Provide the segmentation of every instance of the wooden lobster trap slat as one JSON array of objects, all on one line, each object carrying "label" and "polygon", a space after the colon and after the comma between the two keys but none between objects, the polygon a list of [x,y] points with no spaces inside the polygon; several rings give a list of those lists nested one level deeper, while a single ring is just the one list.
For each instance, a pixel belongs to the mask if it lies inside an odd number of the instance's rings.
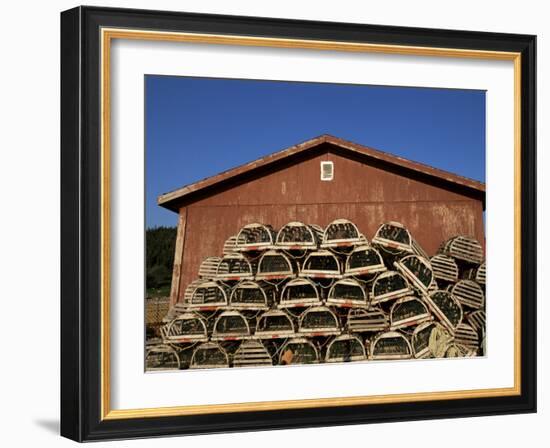
[{"label": "wooden lobster trap slat", "polygon": [[194,349],[190,364],[190,369],[224,368],[229,368],[229,359],[227,353],[216,343],[208,342],[202,344]]},{"label": "wooden lobster trap slat", "polygon": [[212,280],[217,277],[217,273],[218,267],[223,258],[217,257],[208,257],[204,259],[199,268],[199,278],[204,279]]},{"label": "wooden lobster trap slat", "polygon": [[239,312],[230,310],[222,312],[216,319],[214,325],[211,337],[211,341],[226,341],[246,339],[251,336],[251,330],[247,319]]},{"label": "wooden lobster trap slat", "polygon": [[282,290],[278,306],[280,308],[305,307],[322,304],[322,299],[317,286],[314,282],[306,278],[297,278],[291,280],[285,284]]},{"label": "wooden lobster trap slat", "polygon": [[386,271],[377,276],[372,285],[371,301],[373,305],[378,304],[410,295],[412,291],[408,282],[404,275],[396,271]]},{"label": "wooden lobster trap slat", "polygon": [[319,336],[325,336],[340,334],[340,327],[338,317],[328,307],[320,306],[315,306],[304,310],[300,316],[299,323],[298,333],[314,337]]},{"label": "wooden lobster trap slat", "polygon": [[343,248],[353,246],[360,244],[368,244],[368,242],[364,236],[360,233],[356,225],[352,222],[346,219],[338,219],[331,222],[325,229],[320,247],[326,249]]},{"label": "wooden lobster trap slat", "polygon": [[196,288],[207,281],[206,279],[197,279],[192,281],[192,282],[188,284],[184,292],[183,304],[187,305],[191,303],[193,294]]},{"label": "wooden lobster trap slat", "polygon": [[477,331],[470,325],[466,323],[462,323],[457,326],[455,331],[454,338],[454,342],[458,344],[466,347],[471,350],[478,350],[480,344],[479,335]]},{"label": "wooden lobster trap slat", "polygon": [[218,264],[216,274],[216,279],[223,281],[232,281],[253,280],[255,274],[253,265],[246,257],[239,253],[226,254]]},{"label": "wooden lobster trap slat", "polygon": [[443,357],[452,337],[442,325],[434,321],[429,321],[421,324],[415,328],[411,340],[414,358],[421,359],[436,357]]},{"label": "wooden lobster trap slat", "polygon": [[271,306],[272,298],[271,287],[252,281],[243,281],[234,286],[230,294],[229,307],[233,309],[260,310],[266,310]]},{"label": "wooden lobster trap slat", "polygon": [[484,261],[478,268],[476,275],[476,281],[480,284],[484,286],[486,285],[486,262]]},{"label": "wooden lobster trap slat", "polygon": [[325,357],[325,362],[329,363],[338,362],[346,362],[363,361],[367,360],[367,352],[363,343],[358,337],[346,334],[338,336],[331,341],[328,346]]},{"label": "wooden lobster trap slat", "polygon": [[460,303],[462,306],[474,309],[481,309],[484,307],[485,299],[484,291],[480,285],[473,281],[469,280],[461,280],[452,287],[451,292]]},{"label": "wooden lobster trap slat", "polygon": [[406,336],[399,332],[393,331],[385,332],[378,335],[372,340],[370,350],[370,359],[375,360],[387,360],[410,359],[412,356],[412,348],[410,343]]},{"label": "wooden lobster trap slat", "polygon": [[228,306],[228,291],[226,287],[214,281],[203,281],[192,288],[189,300],[187,303],[187,308],[202,311],[208,311]]},{"label": "wooden lobster trap slat", "polygon": [[280,350],[279,359],[279,365],[306,364],[312,364],[319,363],[320,359],[319,350],[313,342],[305,338],[293,338],[286,342]]},{"label": "wooden lobster trap slat", "polygon": [[295,330],[292,318],[282,310],[269,310],[261,315],[258,319],[256,324],[255,337],[263,339],[285,339],[295,335]]},{"label": "wooden lobster trap slat", "polygon": [[422,294],[426,294],[434,278],[431,266],[428,260],[417,255],[409,255],[395,262],[394,263],[395,268],[405,276],[411,285],[419,290]]},{"label": "wooden lobster trap slat", "polygon": [[413,296],[408,296],[397,300],[392,306],[390,313],[390,330],[395,330],[411,326],[415,326],[425,322],[433,320],[433,319],[426,305],[419,299]]},{"label": "wooden lobster trap slat", "polygon": [[460,304],[450,292],[439,290],[423,297],[424,299],[432,311],[446,329],[453,334],[463,318],[463,311]]},{"label": "wooden lobster trap slat", "polygon": [[256,274],[256,280],[279,281],[294,277],[295,274],[294,270],[294,266],[288,256],[283,253],[273,250],[269,250],[264,253],[259,260],[258,267]]},{"label": "wooden lobster trap slat", "polygon": [[342,269],[340,261],[336,255],[327,250],[321,250],[319,251],[315,251],[310,253],[305,260],[300,270],[299,275],[301,277],[318,278],[342,278]]},{"label": "wooden lobster trap slat", "polygon": [[161,344],[147,347],[145,359],[146,371],[179,370],[181,365],[179,356],[177,352],[172,346]]},{"label": "wooden lobster trap slat", "polygon": [[237,244],[237,235],[233,235],[228,238],[225,242],[223,248],[223,252],[222,250],[223,255],[227,255],[236,252]]},{"label": "wooden lobster trap slat", "polygon": [[383,260],[379,252],[373,247],[369,245],[363,245],[354,248],[352,252],[348,256],[346,260],[344,276],[363,276],[370,275],[386,271],[386,268]]},{"label": "wooden lobster trap slat", "polygon": [[467,263],[478,264],[482,263],[484,258],[483,249],[480,243],[474,238],[466,236],[456,236],[443,243],[439,250],[439,252],[447,255]]},{"label": "wooden lobster trap slat", "polygon": [[236,251],[249,252],[262,251],[273,247],[276,239],[276,234],[271,226],[258,223],[253,223],[244,226],[238,233],[236,241]]},{"label": "wooden lobster trap slat", "polygon": [[354,279],[340,279],[335,282],[330,289],[328,295],[326,302],[329,305],[340,307],[357,307],[368,308],[369,304],[368,292],[361,282]]},{"label": "wooden lobster trap slat", "polygon": [[478,310],[471,312],[465,316],[466,322],[473,328],[480,333],[485,331],[486,323],[486,315],[484,310]]},{"label": "wooden lobster trap slat", "polygon": [[443,254],[437,254],[430,259],[430,261],[435,279],[453,283],[458,281],[459,271],[458,267],[455,261],[452,257],[447,256]]},{"label": "wooden lobster trap slat", "polygon": [[198,315],[194,313],[185,313],[178,316],[162,328],[161,331],[164,343],[180,344],[194,342],[206,342],[208,339],[208,334],[206,322]]},{"label": "wooden lobster trap slat", "polygon": [[233,357],[233,367],[240,367],[273,366],[273,361],[271,355],[261,341],[252,340],[242,341],[240,346],[235,353]]},{"label": "wooden lobster trap slat", "polygon": [[464,279],[471,280],[483,286],[487,285],[486,284],[486,262],[483,262],[480,266],[474,267],[468,269],[464,271],[463,276]]},{"label": "wooden lobster trap slat", "polygon": [[347,329],[352,332],[375,332],[384,331],[389,328],[389,319],[386,313],[384,313],[380,308],[372,307],[366,310],[362,309],[350,309],[347,318]]},{"label": "wooden lobster trap slat", "polygon": [[289,250],[316,250],[319,244],[322,240],[323,230],[318,226],[305,224],[301,222],[289,222],[278,231],[275,244],[278,249]]}]

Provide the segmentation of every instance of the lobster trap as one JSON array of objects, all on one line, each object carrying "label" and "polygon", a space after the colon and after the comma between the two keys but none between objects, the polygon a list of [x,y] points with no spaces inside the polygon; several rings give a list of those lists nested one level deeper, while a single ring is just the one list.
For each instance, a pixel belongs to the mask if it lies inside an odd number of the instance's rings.
[{"label": "lobster trap", "polygon": [[[184,293],[183,303],[184,305],[188,305],[191,303],[193,294],[196,288],[200,285],[207,282],[209,280],[205,279],[198,279],[194,280],[186,286]],[[175,317],[177,316],[173,315],[169,320],[171,320]],[[178,303],[177,303],[173,306],[177,306],[180,304]]]},{"label": "lobster trap", "polygon": [[281,293],[278,308],[304,307],[322,304],[322,299],[320,295],[319,290],[316,284],[307,278],[297,278],[291,280],[285,284]]},{"label": "lobster trap", "polygon": [[187,288],[186,293],[189,293],[189,297],[187,303],[188,308],[201,311],[208,311],[227,306],[228,302],[228,291],[226,287],[214,281],[204,281]]},{"label": "lobster trap", "polygon": [[479,333],[484,332],[486,325],[486,315],[484,310],[478,310],[470,313],[465,316],[465,319],[467,323]]},{"label": "lobster trap", "polygon": [[208,334],[206,322],[198,315],[194,313],[185,313],[178,316],[173,320],[161,329],[162,338],[164,343],[169,343],[178,344],[194,342],[204,342],[208,340]]},{"label": "lobster trap", "polygon": [[341,264],[336,255],[327,250],[321,250],[319,251],[311,252],[307,257],[302,266],[299,275],[300,277],[321,278],[342,278],[342,273]]},{"label": "lobster trap", "polygon": [[370,359],[375,360],[387,360],[410,359],[412,356],[412,348],[408,339],[401,333],[394,331],[391,331],[382,333],[375,337],[371,343],[370,352]]},{"label": "lobster trap", "polygon": [[247,341],[243,341],[239,348],[236,351],[233,357],[233,366],[238,367],[272,366],[273,362],[272,357],[262,342],[249,340]]},{"label": "lobster trap", "polygon": [[394,263],[395,268],[405,276],[411,285],[418,289],[421,293],[426,294],[434,279],[431,266],[428,260],[417,255],[409,255],[395,262]]},{"label": "lobster trap", "polygon": [[309,225],[299,222],[289,222],[279,230],[276,239],[276,247],[283,250],[294,251],[313,250],[317,249],[320,242],[322,241],[323,231],[319,226],[313,225]]},{"label": "lobster trap", "polygon": [[329,224],[324,231],[322,241],[320,247],[326,249],[335,249],[344,248],[361,244],[367,243],[366,239],[359,231],[356,225],[352,222],[346,219],[337,219]]},{"label": "lobster trap", "polygon": [[244,226],[239,232],[236,239],[236,250],[242,252],[251,252],[262,251],[273,247],[276,238],[276,234],[271,226],[257,223],[253,223]]},{"label": "lobster trap", "polygon": [[217,267],[216,276],[217,279],[223,281],[231,281],[254,280],[254,271],[253,266],[249,260],[243,255],[239,253],[233,253],[224,255]]},{"label": "lobster trap", "polygon": [[474,281],[479,284],[485,287],[486,283],[486,264],[484,261],[480,266],[474,267],[468,269],[464,271],[463,276],[464,279]]},{"label": "lobster trap", "polygon": [[335,282],[330,289],[328,295],[326,302],[329,305],[341,307],[358,307],[367,308],[369,305],[368,298],[368,294],[366,290],[360,282],[354,279],[340,279]]},{"label": "lobster trap", "polygon": [[393,255],[402,254],[413,254],[428,258],[426,253],[412,236],[407,228],[402,223],[390,221],[379,226],[372,242],[386,252]]},{"label": "lobster trap", "polygon": [[408,296],[397,300],[393,305],[390,312],[390,330],[394,330],[417,325],[433,319],[425,304],[419,299],[412,296]]},{"label": "lobster trap", "polygon": [[372,286],[371,303],[374,305],[386,302],[410,295],[412,291],[407,280],[400,272],[394,271],[386,271],[376,277]]},{"label": "lobster trap", "polygon": [[231,236],[225,241],[222,252],[223,252],[223,255],[226,255],[237,252],[237,235],[232,235],[234,236]]},{"label": "lobster trap", "polygon": [[347,257],[345,267],[345,276],[367,276],[386,271],[386,268],[383,260],[380,254],[374,247],[367,245],[363,245],[355,248]]},{"label": "lobster trap", "polygon": [[367,353],[364,345],[358,337],[351,335],[342,335],[333,339],[328,346],[325,357],[325,362],[329,363],[338,362],[344,362],[363,361],[367,360]]},{"label": "lobster trap", "polygon": [[484,258],[483,249],[480,243],[473,238],[465,236],[456,236],[443,243],[439,250],[439,252],[447,255],[463,262],[474,264],[481,264]]},{"label": "lobster trap", "polygon": [[433,321],[425,322],[417,326],[412,334],[411,343],[414,358],[421,359],[436,357],[443,357],[449,343],[452,338],[442,326],[438,323]]},{"label": "lobster trap", "polygon": [[197,346],[193,352],[190,364],[190,369],[222,368],[229,368],[229,361],[227,353],[216,343],[212,342],[208,342]]},{"label": "lobster trap", "polygon": [[384,331],[389,328],[389,320],[387,314],[378,308],[372,307],[366,310],[364,309],[350,309],[347,318],[347,327],[350,332],[375,332]]},{"label": "lobster trap", "polygon": [[270,307],[272,300],[271,288],[269,288],[253,281],[243,281],[234,286],[231,292],[229,303],[229,307],[232,309],[259,310],[266,310]]},{"label": "lobster trap", "polygon": [[458,325],[460,324],[463,318],[463,311],[460,304],[450,292],[439,290],[424,297],[424,298],[429,307],[445,328],[453,334]]},{"label": "lobster trap", "polygon": [[255,333],[255,336],[261,339],[284,339],[293,336],[295,332],[294,324],[290,316],[281,310],[269,310],[260,316],[257,321]]},{"label": "lobster trap", "polygon": [[301,334],[306,334],[313,337],[320,336],[336,335],[340,333],[340,327],[338,318],[335,313],[331,311],[328,307],[320,306],[305,309],[300,316],[298,332]]},{"label": "lobster trap", "polygon": [[437,254],[430,259],[430,263],[432,267],[434,278],[437,280],[441,280],[445,282],[453,283],[458,281],[459,274],[459,270],[457,265],[455,261],[452,257],[447,256],[443,254]]},{"label": "lobster trap", "polygon": [[476,282],[469,280],[461,280],[452,287],[451,292],[460,303],[462,306],[473,309],[481,309],[484,307],[485,297],[482,287]]},{"label": "lobster trap", "polygon": [[310,364],[319,363],[320,359],[319,352],[314,343],[305,338],[295,338],[286,342],[281,349],[279,355],[279,365],[306,364]]},{"label": "lobster trap", "polygon": [[273,250],[269,250],[262,255],[259,261],[256,276],[256,280],[274,281],[272,280],[279,281],[293,277],[294,273],[293,265],[289,258],[283,253]]},{"label": "lobster trap", "polygon": [[454,343],[458,344],[468,348],[468,349],[477,351],[480,345],[480,341],[478,332],[470,325],[466,323],[460,323],[456,328],[454,336]]},{"label": "lobster trap", "polygon": [[214,280],[217,276],[218,267],[223,258],[217,257],[208,257],[204,259],[199,268],[199,277],[204,280]]},{"label": "lobster trap", "polygon": [[176,350],[172,346],[161,344],[159,345],[154,345],[147,348],[146,352],[145,361],[146,371],[179,370],[181,365],[179,356]]},{"label": "lobster trap", "polygon": [[245,339],[251,336],[251,332],[249,324],[246,318],[238,311],[224,311],[216,318],[213,329],[211,339],[214,341],[225,341]]}]

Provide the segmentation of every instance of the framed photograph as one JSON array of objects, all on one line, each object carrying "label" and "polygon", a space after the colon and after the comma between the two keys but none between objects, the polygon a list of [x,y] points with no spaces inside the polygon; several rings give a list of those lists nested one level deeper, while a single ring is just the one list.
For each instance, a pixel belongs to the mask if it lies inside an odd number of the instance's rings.
[{"label": "framed photograph", "polygon": [[82,441],[536,412],[536,347],[535,36],[153,11],[80,7],[61,13],[61,223],[62,227],[61,434]]}]

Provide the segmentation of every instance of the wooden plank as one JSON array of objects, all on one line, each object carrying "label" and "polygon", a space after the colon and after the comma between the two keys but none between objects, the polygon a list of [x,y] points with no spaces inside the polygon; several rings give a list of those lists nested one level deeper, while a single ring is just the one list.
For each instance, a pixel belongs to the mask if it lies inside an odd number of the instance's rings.
[{"label": "wooden plank", "polygon": [[170,304],[174,305],[179,299],[181,284],[181,269],[185,244],[185,240],[187,217],[187,207],[182,207],[179,212],[179,217],[177,229],[177,234],[175,247],[174,262],[170,298]]}]

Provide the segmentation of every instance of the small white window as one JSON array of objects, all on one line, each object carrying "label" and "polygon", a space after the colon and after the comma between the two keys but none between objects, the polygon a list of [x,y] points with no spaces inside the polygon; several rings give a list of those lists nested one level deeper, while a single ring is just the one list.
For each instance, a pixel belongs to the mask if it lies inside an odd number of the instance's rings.
[{"label": "small white window", "polygon": [[321,180],[324,181],[332,181],[334,176],[334,165],[332,161],[322,161],[321,164]]}]

